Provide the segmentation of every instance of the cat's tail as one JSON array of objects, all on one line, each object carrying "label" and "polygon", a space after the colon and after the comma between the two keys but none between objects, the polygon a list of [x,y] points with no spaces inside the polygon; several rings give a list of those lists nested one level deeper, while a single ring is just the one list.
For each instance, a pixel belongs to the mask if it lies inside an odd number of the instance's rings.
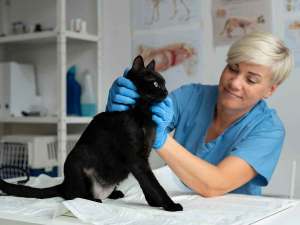
[{"label": "cat's tail", "polygon": [[62,197],[62,192],[61,192],[63,184],[63,183],[52,187],[46,188],[37,188],[21,185],[9,183],[1,179],[0,180],[0,190],[6,194],[15,196],[19,197],[34,198],[38,198],[42,199],[45,198],[58,197]]}]

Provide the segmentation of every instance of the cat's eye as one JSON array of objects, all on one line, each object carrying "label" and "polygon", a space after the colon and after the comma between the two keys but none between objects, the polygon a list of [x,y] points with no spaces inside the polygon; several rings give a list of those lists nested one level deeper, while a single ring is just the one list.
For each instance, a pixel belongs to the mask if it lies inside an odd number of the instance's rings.
[{"label": "cat's eye", "polygon": [[153,84],[156,88],[159,87],[158,82],[156,81],[154,81]]}]

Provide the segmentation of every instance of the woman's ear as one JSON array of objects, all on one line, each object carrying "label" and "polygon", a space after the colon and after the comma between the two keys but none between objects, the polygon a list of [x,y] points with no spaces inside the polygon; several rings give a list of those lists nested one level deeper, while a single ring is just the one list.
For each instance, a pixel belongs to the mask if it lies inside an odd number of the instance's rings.
[{"label": "woman's ear", "polygon": [[272,84],[272,85],[269,89],[267,93],[265,94],[264,98],[267,99],[269,97],[277,90],[278,84]]}]

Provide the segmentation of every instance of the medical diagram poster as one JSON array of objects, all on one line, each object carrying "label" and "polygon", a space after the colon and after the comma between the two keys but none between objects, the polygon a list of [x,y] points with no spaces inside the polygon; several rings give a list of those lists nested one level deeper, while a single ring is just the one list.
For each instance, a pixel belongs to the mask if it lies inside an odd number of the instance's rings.
[{"label": "medical diagram poster", "polygon": [[285,17],[284,21],[284,40],[287,44],[287,45],[292,51],[294,56],[295,66],[295,67],[299,67],[300,65],[300,0],[284,0],[283,6],[284,16]]},{"label": "medical diagram poster", "polygon": [[131,3],[132,26],[134,30],[138,30],[153,29],[167,27],[177,25],[187,25],[195,22],[199,22],[201,18],[201,1],[197,0],[132,0]]},{"label": "medical diagram poster", "polygon": [[201,18],[201,1],[195,0],[164,0],[160,1],[144,0],[133,0],[131,3],[131,16],[132,38],[132,58],[140,54],[144,59],[146,65],[154,59],[156,63],[155,69],[162,74],[166,81],[166,85],[169,91],[173,90],[182,85],[193,82],[199,82],[203,67],[202,62],[203,55],[202,50],[203,40]]},{"label": "medical diagram poster", "polygon": [[214,45],[217,46],[223,45],[227,45],[231,44],[238,39],[247,34],[254,31],[262,31],[271,32],[272,28],[272,14],[271,1],[269,0],[212,0],[212,15],[213,29]]}]

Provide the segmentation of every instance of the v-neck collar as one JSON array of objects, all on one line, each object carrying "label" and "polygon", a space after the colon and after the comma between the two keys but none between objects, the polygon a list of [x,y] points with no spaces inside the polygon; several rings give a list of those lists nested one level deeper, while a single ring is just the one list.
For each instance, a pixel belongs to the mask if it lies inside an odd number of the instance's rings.
[{"label": "v-neck collar", "polygon": [[209,109],[210,116],[205,130],[205,134],[203,138],[203,142],[205,145],[212,144],[216,143],[217,140],[224,135],[224,133],[237,124],[242,120],[254,109],[260,104],[262,104],[262,100],[258,101],[249,111],[245,113],[239,118],[228,126],[228,127],[224,129],[222,133],[220,134],[215,138],[210,141],[206,142],[206,138],[208,130],[215,116],[217,104],[217,101],[219,92],[217,90],[217,95],[216,93],[215,98],[212,105],[211,104],[212,108]]}]

